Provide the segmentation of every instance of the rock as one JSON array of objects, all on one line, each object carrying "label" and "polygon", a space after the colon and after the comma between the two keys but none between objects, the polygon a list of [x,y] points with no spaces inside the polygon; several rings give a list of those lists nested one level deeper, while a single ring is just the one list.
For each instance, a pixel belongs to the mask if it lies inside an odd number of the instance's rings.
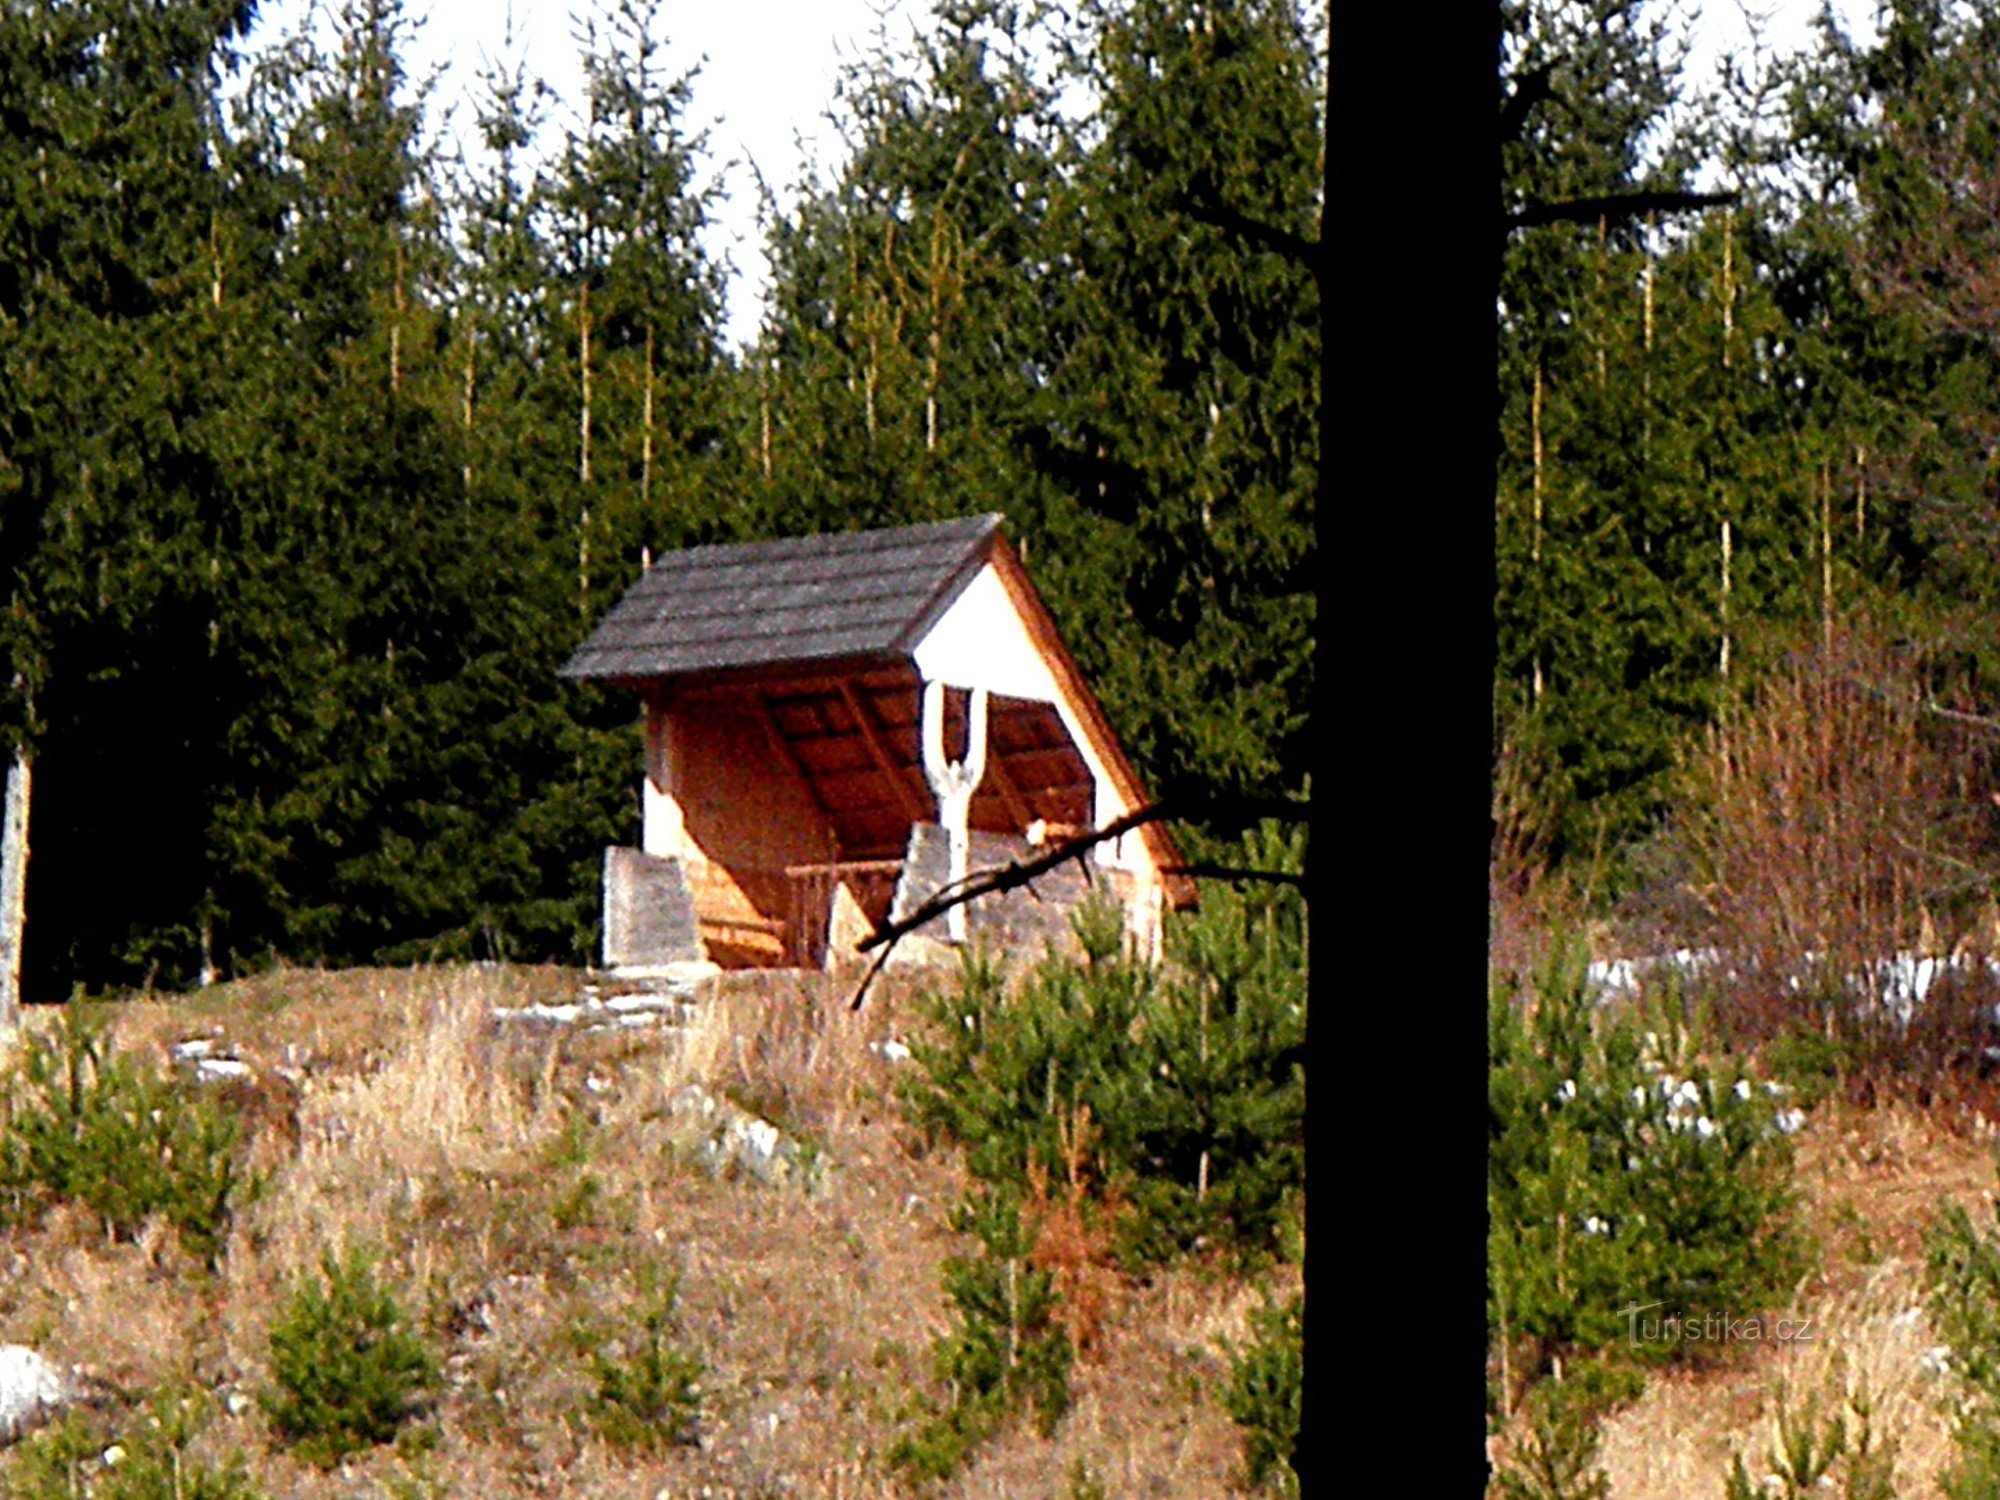
[{"label": "rock", "polygon": [[692,988],[702,982],[719,976],[723,971],[719,965],[707,959],[672,960],[658,965],[622,965],[606,971],[607,977],[621,984],[634,985],[661,985]]},{"label": "rock", "polygon": [[498,1023],[583,1034],[634,1030],[683,1023],[693,1015],[694,979],[679,975],[689,965],[672,965],[640,972],[621,971],[618,976],[636,986],[605,997],[596,985],[583,986],[580,1001],[561,1004],[531,1004],[519,1007],[496,1007],[491,1014]]},{"label": "rock", "polygon": [[250,1079],[254,1072],[250,1064],[237,1057],[232,1049],[218,1039],[209,1037],[195,1037],[174,1043],[169,1050],[174,1067],[194,1082],[202,1084],[223,1083]]},{"label": "rock", "polygon": [[22,1345],[0,1345],[0,1442],[13,1443],[80,1398],[78,1383],[32,1348]]},{"label": "rock", "polygon": [[671,1142],[691,1152],[710,1170],[719,1174],[734,1167],[774,1187],[795,1181],[810,1184],[815,1159],[770,1122],[693,1082],[683,1087],[669,1103],[667,1131]]}]

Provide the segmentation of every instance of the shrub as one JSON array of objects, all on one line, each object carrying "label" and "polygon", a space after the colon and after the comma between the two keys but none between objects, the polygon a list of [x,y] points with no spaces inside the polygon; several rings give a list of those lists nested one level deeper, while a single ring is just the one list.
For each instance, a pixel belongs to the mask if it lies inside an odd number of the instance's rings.
[{"label": "shrub", "polygon": [[1251,1315],[1253,1339],[1243,1351],[1228,1350],[1232,1377],[1223,1404],[1243,1433],[1245,1482],[1253,1488],[1268,1482],[1282,1494],[1297,1494],[1299,1485],[1296,1462],[1302,1405],[1303,1363],[1303,1296],[1295,1295],[1287,1302],[1254,1310]]},{"label": "shrub", "polygon": [[1742,965],[1793,962],[1817,954],[1843,974],[1915,940],[1925,913],[1983,899],[1986,885],[1968,886],[1963,875],[1985,853],[1981,811],[1961,790],[1961,777],[1989,771],[1993,753],[1967,725],[1926,711],[1930,690],[1919,664],[1857,622],[1798,644],[1724,710],[1686,770],[1674,828],[1686,859],[1685,906],[1670,915],[1685,934],[1718,944]]},{"label": "shrub", "polygon": [[127,1239],[156,1214],[174,1225],[187,1247],[212,1267],[221,1256],[239,1183],[236,1164],[237,1124],[214,1100],[186,1094],[117,1053],[108,1034],[72,1004],[55,1036],[31,1038],[22,1059],[18,1085],[9,1097],[4,1140],[0,1142],[0,1187],[14,1221],[32,1220],[55,1202],[77,1202],[96,1215],[107,1233]]},{"label": "shrub", "polygon": [[1518,1450],[1496,1475],[1495,1490],[1500,1500],[1610,1500],[1610,1480],[1599,1465],[1601,1419],[1609,1404],[1595,1384],[1551,1383],[1535,1390]]},{"label": "shrub", "polygon": [[[1239,1254],[1270,1254],[1280,1247],[1303,1190],[1305,937],[1304,905],[1295,891],[1263,888],[1247,895],[1219,887],[1207,893],[1200,914],[1168,925],[1168,961],[1158,968],[1123,954],[1116,913],[1088,908],[1075,922],[1083,960],[1050,953],[1012,984],[991,953],[968,957],[956,987],[926,1002],[927,1033],[913,1048],[921,1069],[905,1086],[912,1117],[921,1125],[965,1145],[974,1175],[1011,1193],[1026,1188],[1032,1167],[1054,1181],[1069,1174],[1065,1124],[1087,1114],[1097,1135],[1099,1176],[1132,1208],[1130,1251],[1154,1260],[1209,1242]],[[1297,867],[1301,845],[1269,841],[1250,857]]]},{"label": "shrub", "polygon": [[5,1493],[21,1500],[70,1500],[85,1493],[97,1500],[263,1500],[240,1456],[232,1454],[219,1464],[207,1463],[189,1451],[209,1406],[202,1395],[162,1392],[149,1399],[137,1420],[111,1430],[89,1413],[73,1412],[57,1425],[43,1430],[24,1444]]},{"label": "shrub", "polygon": [[1556,960],[1533,993],[1518,997],[1496,990],[1489,1007],[1488,1330],[1500,1410],[1510,1410],[1517,1391],[1579,1352],[1659,1360],[1705,1347],[1698,1342],[1632,1340],[1632,1310],[1653,1305],[1688,1328],[1714,1316],[1747,1317],[1778,1302],[1807,1265],[1806,1244],[1794,1224],[1789,1132],[1802,1121],[1783,1087],[1704,1061],[1699,1026],[1672,1003],[1646,1011],[1596,1001],[1578,952]]},{"label": "shrub", "polygon": [[[1824,1403],[1820,1392],[1809,1393],[1803,1402],[1795,1404],[1784,1390],[1778,1392],[1774,1421],[1776,1440],[1765,1461],[1765,1476],[1755,1480],[1742,1452],[1735,1454],[1725,1482],[1725,1500],[1801,1500],[1836,1490],[1848,1500],[1892,1500],[1897,1492],[1894,1472],[1896,1445],[1876,1432],[1873,1422],[1873,1401],[1864,1387],[1837,1391],[1830,1403]],[[1822,1417],[1822,1404],[1833,1408]],[[1992,1494],[1990,1485],[1978,1493]]]},{"label": "shrub", "polygon": [[1069,1405],[1068,1377],[1074,1351],[1059,1319],[1053,1274],[1032,1264],[1033,1233],[1023,1220],[1018,1202],[1005,1193],[988,1190],[975,1193],[954,1211],[954,1228],[980,1239],[983,1254],[947,1259],[944,1285],[955,1307],[956,1326],[936,1344],[937,1372],[953,1394],[945,1408],[891,1450],[890,1461],[924,1478],[943,1479],[956,1470],[972,1447],[1025,1406],[1033,1406],[1043,1435],[1050,1434]]},{"label": "shrub", "polygon": [[436,1383],[439,1374],[429,1350],[412,1331],[391,1293],[377,1283],[369,1260],[357,1252],[339,1260],[330,1253],[323,1258],[321,1274],[302,1277],[273,1326],[269,1337],[274,1388],[265,1393],[262,1403],[277,1432],[307,1460],[329,1469],[350,1453],[394,1439]]},{"label": "shrub", "polygon": [[1952,1496],[1990,1495],[2000,1491],[2000,1240],[1978,1229],[1962,1205],[1948,1205],[1927,1235],[1926,1254],[1932,1324],[1950,1352],[1952,1366],[1965,1382],[1966,1392],[1957,1414],[1958,1461],[1944,1484]]},{"label": "shrub", "polygon": [[1981,1072],[1993,987],[1959,981],[1956,995],[1933,992],[1914,1012],[1881,1004],[1884,962],[1897,954],[1939,951],[1939,932],[1968,934],[1991,904],[1995,827],[1990,806],[1967,789],[1992,782],[2000,747],[1977,716],[1934,711],[1936,670],[1866,622],[1850,620],[1814,634],[1747,678],[1683,769],[1671,818],[1657,843],[1662,859],[1645,916],[1675,942],[1700,945],[1721,956],[1712,984],[1715,1022],[1733,1038],[1758,1043],[1807,1033],[1839,1044],[1838,1081],[1864,1098],[1916,1084],[1920,1103],[1942,1087],[1959,1093]]},{"label": "shrub", "polygon": [[699,1382],[705,1372],[701,1359],[674,1346],[667,1337],[675,1316],[676,1286],[671,1280],[645,1297],[636,1333],[592,1354],[595,1389],[588,1409],[595,1424],[608,1441],[652,1453],[695,1442],[700,1406]]}]

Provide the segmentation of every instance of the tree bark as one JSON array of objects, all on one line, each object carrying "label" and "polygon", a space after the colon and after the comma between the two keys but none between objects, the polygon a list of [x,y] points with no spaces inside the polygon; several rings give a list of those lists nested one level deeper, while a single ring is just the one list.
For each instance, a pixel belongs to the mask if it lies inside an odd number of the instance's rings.
[{"label": "tree bark", "polygon": [[25,878],[28,855],[28,824],[30,801],[31,760],[24,748],[17,748],[6,779],[4,813],[0,820],[0,1034],[11,1036],[19,1029],[21,961],[25,924]]}]

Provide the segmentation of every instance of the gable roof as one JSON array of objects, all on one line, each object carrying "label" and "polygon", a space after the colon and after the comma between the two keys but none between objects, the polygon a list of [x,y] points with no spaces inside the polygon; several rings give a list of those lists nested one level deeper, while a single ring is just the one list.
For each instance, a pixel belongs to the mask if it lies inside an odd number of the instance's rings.
[{"label": "gable roof", "polygon": [[559,671],[570,679],[627,682],[700,673],[867,657],[903,657],[983,560],[1002,518],[990,515],[870,531],[685,549],[657,558]]},{"label": "gable roof", "polygon": [[[561,677],[639,687],[668,678],[724,678],[771,669],[875,665],[911,670],[913,649],[984,566],[991,565],[1056,682],[1058,691],[1125,804],[1135,810],[1150,800],[1100,704],[1067,650],[994,513],[975,517],[886,529],[687,549],[657,558],[560,669]],[[1138,829],[1177,907],[1197,899],[1192,879],[1179,872],[1179,849],[1164,823],[1155,820]]]}]

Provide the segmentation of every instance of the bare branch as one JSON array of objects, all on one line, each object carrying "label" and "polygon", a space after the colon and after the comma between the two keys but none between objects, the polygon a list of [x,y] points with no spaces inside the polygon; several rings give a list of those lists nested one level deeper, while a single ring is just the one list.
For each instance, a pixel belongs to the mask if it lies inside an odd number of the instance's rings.
[{"label": "bare branch", "polygon": [[1926,701],[1923,705],[1926,711],[1937,716],[1987,729],[2000,731],[2000,721],[1990,717],[1950,708],[1933,701]]},{"label": "bare branch", "polygon": [[1203,180],[1176,195],[1177,205],[1191,217],[1234,236],[1256,247],[1281,255],[1319,280],[1322,242],[1255,218],[1229,205],[1211,182]]},{"label": "bare branch", "polygon": [[1509,97],[1502,106],[1499,121],[1499,139],[1503,145],[1520,139],[1530,112],[1538,103],[1556,99],[1553,87],[1554,62],[1547,62],[1531,70],[1518,81]]},{"label": "bare branch", "polygon": [[[1173,803],[1156,803],[1137,809],[1097,829],[1063,842],[1034,858],[976,872],[937,891],[902,919],[886,922],[856,944],[856,953],[880,949],[849,1005],[858,1011],[871,984],[901,938],[958,907],[986,896],[1024,887],[1074,860],[1088,872],[1087,855],[1093,848],[1153,822],[1168,820],[1223,823],[1246,827],[1268,819],[1302,822],[1308,817],[1309,804],[1293,798],[1229,797]],[[1303,878],[1278,872],[1225,871],[1214,867],[1220,878],[1273,878],[1280,883],[1303,885]],[[1198,866],[1164,873],[1206,873]]]},{"label": "bare branch", "polygon": [[1650,214],[1685,211],[1734,203],[1739,196],[1736,192],[1704,193],[1660,190],[1592,196],[1546,203],[1533,202],[1503,217],[1503,231],[1562,223],[1589,224],[1601,220],[1620,222]]}]

